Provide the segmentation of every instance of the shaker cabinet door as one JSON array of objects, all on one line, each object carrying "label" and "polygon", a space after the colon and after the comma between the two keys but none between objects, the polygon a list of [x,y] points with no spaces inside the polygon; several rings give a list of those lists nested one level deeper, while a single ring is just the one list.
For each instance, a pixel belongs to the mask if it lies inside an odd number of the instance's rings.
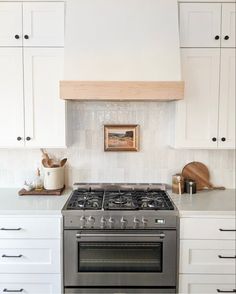
[{"label": "shaker cabinet door", "polygon": [[236,4],[234,3],[223,3],[222,6],[222,41],[221,43],[222,47],[236,47],[236,43],[235,36],[236,32],[235,28],[236,24]]},{"label": "shaker cabinet door", "polygon": [[29,47],[48,47],[46,46],[55,47],[60,47],[64,46],[64,2],[24,2],[23,7],[23,45]]},{"label": "shaker cabinet door", "polygon": [[220,90],[219,113],[219,141],[218,146],[221,148],[235,148],[235,102],[236,98],[235,85],[235,81],[236,77],[235,72],[235,49],[227,48],[221,49],[221,65],[220,86]]},{"label": "shaker cabinet door", "polygon": [[64,49],[60,48],[24,48],[24,78],[25,100],[25,127],[26,147],[42,147],[46,148],[55,147],[65,147],[65,101],[59,98],[59,82],[63,76],[63,55]]},{"label": "shaker cabinet door", "polygon": [[23,87],[23,73],[22,52],[22,48],[6,48],[2,47],[0,50],[0,147],[24,147],[24,110]]},{"label": "shaker cabinet door", "polygon": [[221,3],[180,3],[180,13],[180,41],[181,47],[220,47],[221,41]]},{"label": "shaker cabinet door", "polygon": [[0,2],[0,46],[22,46],[22,3],[18,3],[14,2],[13,3],[7,2]]},{"label": "shaker cabinet door", "polygon": [[183,78],[185,82],[185,100],[176,102],[176,130],[175,147],[180,148],[217,148],[218,124],[218,108],[219,86],[220,53],[220,49],[182,49],[182,68]]}]

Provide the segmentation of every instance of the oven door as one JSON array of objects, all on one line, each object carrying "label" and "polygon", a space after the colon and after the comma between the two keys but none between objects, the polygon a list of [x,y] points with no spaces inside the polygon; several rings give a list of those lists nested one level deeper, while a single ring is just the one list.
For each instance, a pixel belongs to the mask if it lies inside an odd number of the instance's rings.
[{"label": "oven door", "polygon": [[115,286],[172,287],[176,287],[176,277],[177,273],[176,258],[177,254],[176,245],[176,230],[165,230],[161,231],[151,230],[120,231],[122,230],[107,231],[65,230],[64,235],[64,258],[65,286],[90,287]]}]

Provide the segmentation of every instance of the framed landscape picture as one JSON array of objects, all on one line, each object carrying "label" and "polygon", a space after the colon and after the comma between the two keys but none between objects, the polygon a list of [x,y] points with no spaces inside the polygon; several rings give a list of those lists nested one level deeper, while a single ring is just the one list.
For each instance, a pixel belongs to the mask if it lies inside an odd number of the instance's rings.
[{"label": "framed landscape picture", "polygon": [[139,130],[139,126],[137,125],[104,125],[104,150],[107,151],[138,151]]}]

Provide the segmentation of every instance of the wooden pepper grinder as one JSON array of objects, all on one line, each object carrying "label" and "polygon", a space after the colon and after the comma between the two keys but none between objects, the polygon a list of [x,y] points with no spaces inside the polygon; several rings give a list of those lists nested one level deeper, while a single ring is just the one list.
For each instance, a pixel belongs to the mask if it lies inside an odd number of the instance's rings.
[{"label": "wooden pepper grinder", "polygon": [[184,191],[184,180],[183,176],[179,173],[172,176],[172,192],[176,194],[182,195]]}]

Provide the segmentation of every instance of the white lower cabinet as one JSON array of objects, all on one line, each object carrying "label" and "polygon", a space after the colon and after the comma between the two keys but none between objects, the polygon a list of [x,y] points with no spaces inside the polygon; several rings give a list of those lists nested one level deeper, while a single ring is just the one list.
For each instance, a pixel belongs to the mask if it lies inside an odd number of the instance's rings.
[{"label": "white lower cabinet", "polygon": [[235,276],[236,270],[236,251],[235,242],[236,238],[235,217],[230,217],[221,215],[223,216],[217,216],[205,217],[207,216],[183,217],[180,220],[180,235],[179,280],[179,293],[184,294],[201,294],[232,293],[236,292]]},{"label": "white lower cabinet", "polygon": [[28,294],[61,294],[62,292],[62,231],[62,216],[32,216],[5,216],[0,218],[0,293],[17,292]]},{"label": "white lower cabinet", "polygon": [[228,293],[232,293],[235,288],[235,282],[236,284],[235,276],[233,275],[200,275],[184,274],[180,274],[179,283],[179,293],[184,294],[205,294]]},{"label": "white lower cabinet", "polygon": [[42,275],[28,274],[11,274],[13,275],[5,274],[0,274],[0,293],[6,294],[7,293],[12,293],[35,294],[61,294],[61,279],[60,275],[56,274],[47,275],[43,274]]},{"label": "white lower cabinet", "polygon": [[60,240],[30,240],[26,239],[20,240],[15,240],[8,239],[0,241],[0,273],[60,273]]},{"label": "white lower cabinet", "polygon": [[181,257],[180,272],[183,273],[199,273],[222,274],[220,273],[229,274],[235,274],[236,264],[236,258],[235,241],[229,240],[181,240],[180,245],[180,253]]}]

